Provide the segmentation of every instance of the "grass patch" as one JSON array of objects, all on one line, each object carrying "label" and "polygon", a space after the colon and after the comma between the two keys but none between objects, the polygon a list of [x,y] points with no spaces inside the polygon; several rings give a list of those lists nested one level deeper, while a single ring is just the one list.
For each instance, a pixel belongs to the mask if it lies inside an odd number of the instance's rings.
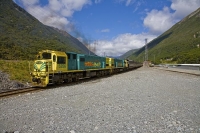
[{"label": "grass patch", "polygon": [[[33,62],[34,61],[20,60],[0,60],[0,70],[8,74],[9,74],[11,80],[16,80],[21,82],[23,83],[32,81],[31,80],[30,71],[32,70]],[[30,63],[30,67],[29,69],[29,65]]]}]

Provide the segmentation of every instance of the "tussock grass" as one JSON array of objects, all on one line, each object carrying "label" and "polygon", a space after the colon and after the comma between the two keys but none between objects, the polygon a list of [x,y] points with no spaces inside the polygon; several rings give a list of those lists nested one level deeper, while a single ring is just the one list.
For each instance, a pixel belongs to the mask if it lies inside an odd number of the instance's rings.
[{"label": "tussock grass", "polygon": [[[4,72],[5,72],[10,75],[10,79],[12,80],[16,80],[22,82],[22,83],[26,82],[30,82],[31,80],[30,71],[32,70],[33,62],[34,61],[20,60],[0,60],[0,70]],[[30,65],[30,69],[29,67]]]}]

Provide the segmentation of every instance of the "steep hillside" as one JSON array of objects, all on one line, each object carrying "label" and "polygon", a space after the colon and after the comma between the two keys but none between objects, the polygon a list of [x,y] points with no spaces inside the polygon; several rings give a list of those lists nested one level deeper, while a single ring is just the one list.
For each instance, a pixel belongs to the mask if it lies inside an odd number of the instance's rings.
[{"label": "steep hillside", "polygon": [[44,25],[35,18],[28,13],[23,9],[17,5],[11,0],[1,0],[0,3],[0,48],[1,46],[0,55],[0,59],[18,59],[16,60],[25,59],[34,59],[39,50],[45,49],[56,50],[67,51],[71,51],[81,53],[88,53],[88,49],[79,41],[66,32]]},{"label": "steep hillside", "polygon": [[[200,46],[199,48],[200,42],[200,7],[199,9],[192,13],[176,24],[164,33],[152,41],[148,43],[148,54],[149,60],[158,63],[162,63],[166,62],[171,63],[169,62],[178,63],[200,63]],[[133,59],[139,61],[139,60],[143,60],[144,56],[145,47],[142,47],[141,49],[134,53],[131,57]]]},{"label": "steep hillside", "polygon": [[119,57],[121,59],[127,59],[128,58],[138,50],[139,49],[132,49],[134,50],[130,50],[124,54]]}]

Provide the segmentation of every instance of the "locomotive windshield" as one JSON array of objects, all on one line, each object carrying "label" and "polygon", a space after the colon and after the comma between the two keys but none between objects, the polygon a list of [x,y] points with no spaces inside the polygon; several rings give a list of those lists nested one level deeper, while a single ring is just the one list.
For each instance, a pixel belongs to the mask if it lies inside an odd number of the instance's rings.
[{"label": "locomotive windshield", "polygon": [[42,53],[42,59],[51,59],[51,53]]}]

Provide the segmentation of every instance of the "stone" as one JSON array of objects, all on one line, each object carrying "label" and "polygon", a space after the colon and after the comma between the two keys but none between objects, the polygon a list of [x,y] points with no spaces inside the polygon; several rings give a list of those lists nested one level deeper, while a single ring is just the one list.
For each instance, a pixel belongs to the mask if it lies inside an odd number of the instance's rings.
[{"label": "stone", "polygon": [[177,127],[177,131],[179,131],[180,132],[182,128],[181,127]]},{"label": "stone", "polygon": [[73,130],[71,130],[70,133],[75,133],[75,131]]}]

